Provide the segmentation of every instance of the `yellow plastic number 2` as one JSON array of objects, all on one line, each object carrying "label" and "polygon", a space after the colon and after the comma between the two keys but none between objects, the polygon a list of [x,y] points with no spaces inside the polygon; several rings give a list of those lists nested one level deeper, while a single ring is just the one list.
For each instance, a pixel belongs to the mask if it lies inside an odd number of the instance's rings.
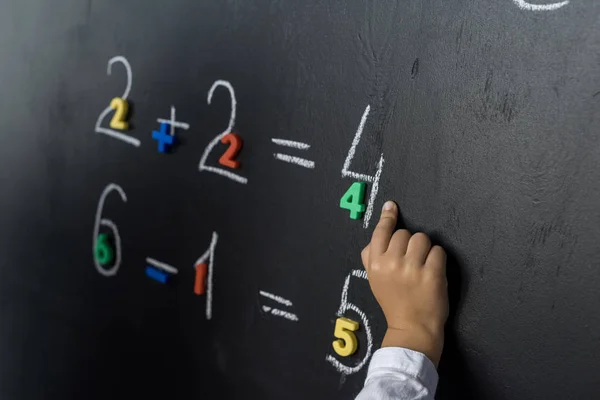
[{"label": "yellow plastic number 2", "polygon": [[120,97],[115,97],[110,104],[110,108],[115,109],[115,113],[110,123],[110,127],[114,129],[123,130],[127,130],[129,126],[128,122],[126,121],[127,117],[128,109],[128,102]]},{"label": "yellow plastic number 2", "polygon": [[334,351],[341,357],[346,357],[355,353],[358,346],[358,342],[354,331],[358,330],[359,326],[359,323],[346,318],[341,317],[336,320],[334,335],[339,340],[336,340],[332,343]]}]

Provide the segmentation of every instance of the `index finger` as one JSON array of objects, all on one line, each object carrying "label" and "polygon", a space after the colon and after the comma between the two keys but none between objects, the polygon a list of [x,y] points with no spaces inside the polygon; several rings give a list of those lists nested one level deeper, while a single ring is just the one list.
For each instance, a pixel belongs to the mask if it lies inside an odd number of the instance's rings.
[{"label": "index finger", "polygon": [[370,257],[380,255],[387,251],[389,244],[397,223],[398,213],[398,206],[392,201],[386,201],[383,207],[380,219],[373,233],[370,245]]}]

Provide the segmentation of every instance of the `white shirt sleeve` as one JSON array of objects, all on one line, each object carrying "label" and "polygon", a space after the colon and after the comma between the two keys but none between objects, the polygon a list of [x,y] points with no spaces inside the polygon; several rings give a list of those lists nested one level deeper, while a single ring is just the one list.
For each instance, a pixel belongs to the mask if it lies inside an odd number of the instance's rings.
[{"label": "white shirt sleeve", "polygon": [[433,400],[435,395],[438,381],[438,375],[434,365],[424,354],[408,349],[396,347],[378,349],[374,354],[370,363],[364,387],[355,400]]}]

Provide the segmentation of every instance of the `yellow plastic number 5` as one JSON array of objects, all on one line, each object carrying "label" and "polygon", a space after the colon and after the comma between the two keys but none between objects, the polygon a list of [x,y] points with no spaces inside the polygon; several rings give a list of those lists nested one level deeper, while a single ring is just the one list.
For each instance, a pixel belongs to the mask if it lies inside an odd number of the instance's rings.
[{"label": "yellow plastic number 5", "polygon": [[359,329],[359,323],[346,318],[341,317],[336,320],[334,335],[339,340],[336,340],[332,343],[334,351],[341,357],[346,357],[355,353],[357,349],[358,344],[356,336],[353,332]]},{"label": "yellow plastic number 5", "polygon": [[128,102],[122,98],[116,97],[110,102],[110,108],[115,109],[115,113],[110,123],[110,127],[114,129],[123,130],[127,130],[129,126],[128,122],[126,121],[127,117],[128,109]]}]

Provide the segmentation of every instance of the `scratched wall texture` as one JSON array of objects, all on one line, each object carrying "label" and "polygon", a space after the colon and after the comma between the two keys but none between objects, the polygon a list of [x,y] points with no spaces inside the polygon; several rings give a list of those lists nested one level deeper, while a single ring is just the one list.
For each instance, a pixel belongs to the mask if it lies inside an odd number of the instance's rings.
[{"label": "scratched wall texture", "polygon": [[[1,399],[212,398],[313,399],[352,398],[361,388],[367,370],[343,377],[327,361],[344,279],[354,269],[360,269],[359,252],[371,233],[338,208],[339,198],[353,181],[341,176],[342,166],[366,105],[372,108],[351,169],[374,175],[381,152],[385,158],[375,210],[391,197],[401,206],[404,227],[430,233],[451,255],[448,268],[453,311],[440,372],[439,399],[593,399],[600,391],[597,368],[600,357],[600,270],[598,266],[600,227],[600,2],[575,0],[553,11],[528,11],[512,0],[302,1],[126,1],[20,0],[0,4],[0,180],[0,395]],[[232,83],[238,102],[235,130],[245,141],[239,158],[248,186],[197,169],[207,143],[227,126],[230,99],[220,88],[209,107],[206,93],[217,78]],[[115,277],[103,278],[94,268],[91,249],[94,218],[100,193],[111,181],[122,186],[129,200],[123,204],[114,193],[106,202],[103,215],[117,223],[123,243],[123,264]],[[133,69],[131,134],[143,142],[138,148],[93,132],[97,117],[113,98],[123,92],[126,78],[120,65],[107,77],[106,62],[117,54],[126,56]],[[204,317],[205,298],[193,296],[193,263],[208,247],[213,230],[220,233],[215,262],[213,320]],[[158,118],[168,118],[170,105],[176,105],[178,119],[192,125],[173,154],[161,156],[150,136]],[[352,279],[348,298],[367,313],[377,345],[386,326],[365,281]],[[316,162],[313,171],[274,160],[274,136],[309,143],[312,148],[300,155]],[[297,324],[262,312],[259,289],[293,300]],[[175,281],[163,287],[144,277],[145,257],[152,257],[180,268]],[[364,329],[359,332],[359,353],[344,362],[354,366],[366,354]],[[214,166],[225,147],[220,147],[207,160]]]}]

